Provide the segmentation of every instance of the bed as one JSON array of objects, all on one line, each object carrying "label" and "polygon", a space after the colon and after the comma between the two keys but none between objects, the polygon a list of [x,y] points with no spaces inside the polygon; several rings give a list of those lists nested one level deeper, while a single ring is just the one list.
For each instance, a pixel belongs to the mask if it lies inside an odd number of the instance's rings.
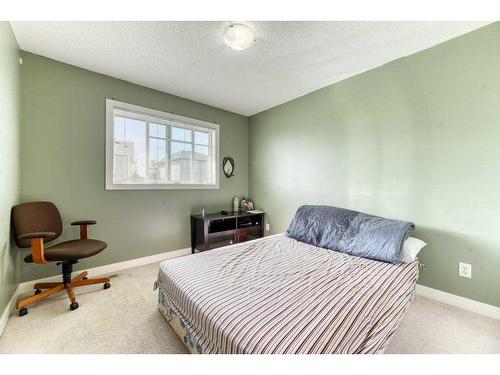
[{"label": "bed", "polygon": [[282,234],[240,244],[168,260],[161,263],[156,285],[159,289],[159,311],[192,353],[256,353],[302,354],[345,353],[383,353],[396,330],[413,298],[418,274],[418,261],[394,264],[346,254],[305,243]]}]

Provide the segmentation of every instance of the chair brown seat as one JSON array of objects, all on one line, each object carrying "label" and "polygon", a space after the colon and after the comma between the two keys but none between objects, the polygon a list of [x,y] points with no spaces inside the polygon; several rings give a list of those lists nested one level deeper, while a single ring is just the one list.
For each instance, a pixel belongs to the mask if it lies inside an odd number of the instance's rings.
[{"label": "chair brown seat", "polygon": [[88,238],[88,226],[97,224],[96,220],[78,220],[69,224],[80,227],[80,239],[62,242],[46,248],[45,243],[54,241],[62,234],[63,226],[61,216],[56,206],[50,202],[28,202],[13,206],[11,214],[15,241],[19,248],[31,248],[31,253],[24,258],[25,263],[43,264],[54,262],[62,267],[62,280],[58,282],[39,282],[34,285],[35,294],[17,301],[16,307],[19,311],[20,317],[28,313],[27,306],[36,303],[62,291],[66,291],[71,302],[69,310],[74,310],[79,307],[73,288],[96,284],[103,284],[103,289],[107,289],[111,286],[109,277],[97,277],[91,278],[87,277],[88,273],[84,271],[72,277],[73,267],[80,259],[93,256],[104,250],[108,246],[105,242]]},{"label": "chair brown seat", "polygon": [[[96,255],[106,248],[106,244],[105,242],[93,239],[88,239],[84,240],[73,240],[62,242],[50,247],[44,249],[44,254],[46,261],[74,261]],[[28,263],[33,263],[33,255],[29,254],[23,260]]]}]

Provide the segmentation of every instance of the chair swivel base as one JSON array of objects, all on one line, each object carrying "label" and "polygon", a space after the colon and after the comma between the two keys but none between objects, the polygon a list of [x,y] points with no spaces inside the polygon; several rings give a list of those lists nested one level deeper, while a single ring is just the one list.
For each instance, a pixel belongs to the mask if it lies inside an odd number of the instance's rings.
[{"label": "chair swivel base", "polygon": [[[16,308],[19,309],[19,316],[23,316],[28,313],[27,306],[45,299],[64,290],[66,291],[71,302],[70,306],[70,310],[76,310],[79,306],[76,301],[76,297],[73,291],[73,288],[89,285],[103,283],[103,288],[107,289],[111,286],[109,282],[111,280],[107,277],[87,279],[87,272],[83,272],[71,279],[71,273],[67,274],[68,273],[63,274],[63,282],[58,282],[38,283],[34,285],[35,293],[34,295],[21,300],[17,303]],[[63,264],[63,269],[65,268],[65,264]]]}]

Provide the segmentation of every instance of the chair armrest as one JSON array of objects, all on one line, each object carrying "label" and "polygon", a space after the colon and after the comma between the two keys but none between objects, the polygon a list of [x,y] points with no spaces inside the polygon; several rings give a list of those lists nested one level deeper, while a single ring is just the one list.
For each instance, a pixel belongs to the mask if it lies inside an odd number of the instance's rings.
[{"label": "chair armrest", "polygon": [[18,239],[30,239],[31,243],[33,262],[37,264],[43,264],[48,262],[45,260],[44,247],[44,239],[50,238],[56,236],[56,233],[52,232],[33,232],[31,233],[26,233],[19,236],[18,235]]},{"label": "chair armrest", "polygon": [[78,220],[80,221],[75,221],[70,224],[72,225],[93,225],[97,223],[97,221],[93,220]]},{"label": "chair armrest", "polygon": [[95,220],[78,220],[80,221],[75,221],[70,224],[73,225],[80,225],[80,238],[81,240],[85,240],[88,238],[87,231],[87,225],[93,225],[97,223]]},{"label": "chair armrest", "polygon": [[46,239],[52,237],[53,237],[57,234],[53,232],[33,232],[31,233],[26,233],[19,236],[18,235],[18,239],[22,240],[25,239],[34,239],[39,238]]}]

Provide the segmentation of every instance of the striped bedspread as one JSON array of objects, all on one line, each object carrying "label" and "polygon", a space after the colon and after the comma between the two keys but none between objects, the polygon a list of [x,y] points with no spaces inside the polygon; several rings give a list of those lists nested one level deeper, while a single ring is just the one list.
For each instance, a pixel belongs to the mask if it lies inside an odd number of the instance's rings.
[{"label": "striped bedspread", "polygon": [[282,235],[257,241],[168,260],[161,263],[158,281],[160,286],[187,324],[191,333],[202,347],[204,353],[379,353],[384,351],[397,328],[412,299],[418,274],[418,263],[393,264],[356,257],[306,244]]}]

